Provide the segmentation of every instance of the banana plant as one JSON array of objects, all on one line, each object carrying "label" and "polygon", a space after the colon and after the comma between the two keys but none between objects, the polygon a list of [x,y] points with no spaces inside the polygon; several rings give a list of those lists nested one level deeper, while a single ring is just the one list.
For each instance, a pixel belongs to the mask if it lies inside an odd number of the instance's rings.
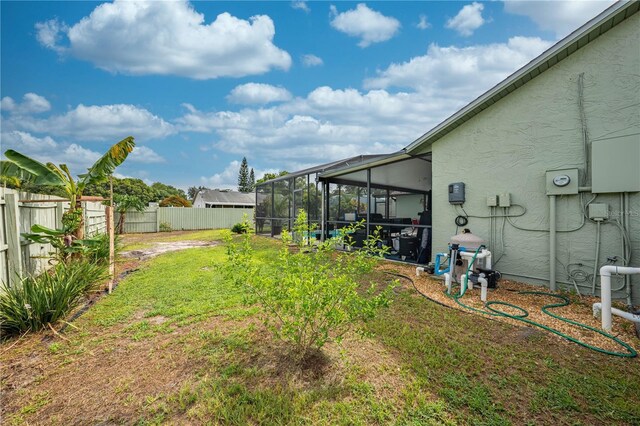
[{"label": "banana plant", "polygon": [[4,179],[19,179],[39,185],[50,185],[62,188],[70,202],[70,207],[63,218],[64,227],[70,229],[76,239],[84,238],[84,230],[82,214],[81,199],[85,188],[88,184],[99,183],[111,175],[117,166],[124,162],[135,146],[134,138],[130,136],[110,147],[106,153],[88,169],[87,173],[81,174],[75,180],[66,164],[56,165],[50,162],[43,164],[25,155],[13,150],[7,150],[4,155],[8,159],[3,161],[0,170]]}]

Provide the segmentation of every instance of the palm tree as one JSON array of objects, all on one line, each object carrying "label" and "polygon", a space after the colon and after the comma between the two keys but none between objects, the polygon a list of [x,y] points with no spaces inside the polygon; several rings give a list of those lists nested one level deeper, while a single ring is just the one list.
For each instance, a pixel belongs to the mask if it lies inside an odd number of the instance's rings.
[{"label": "palm tree", "polygon": [[116,228],[118,234],[124,233],[124,229],[125,219],[127,211],[131,211],[140,212],[144,211],[146,207],[143,201],[137,197],[130,195],[114,195],[114,201],[116,210],[119,214],[118,222]]},{"label": "palm tree", "polygon": [[130,136],[113,145],[96,163],[94,163],[84,174],[80,174],[75,181],[66,164],[56,165],[50,162],[45,165],[14,150],[7,150],[4,156],[8,159],[2,162],[2,174],[7,178],[18,178],[39,185],[50,185],[62,188],[70,202],[70,208],[63,216],[63,224],[65,231],[79,239],[84,239],[84,230],[81,200],[84,189],[89,184],[97,183],[102,181],[112,174],[116,167],[124,161],[135,146],[134,138]]}]

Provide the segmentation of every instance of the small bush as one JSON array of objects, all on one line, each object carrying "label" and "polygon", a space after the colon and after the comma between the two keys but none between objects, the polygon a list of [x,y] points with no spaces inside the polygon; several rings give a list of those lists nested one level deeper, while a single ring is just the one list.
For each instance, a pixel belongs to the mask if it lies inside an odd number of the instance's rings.
[{"label": "small bush", "polygon": [[43,329],[49,323],[53,323],[67,316],[70,311],[79,303],[83,295],[94,288],[98,282],[106,278],[106,266],[85,261],[79,261],[58,264],[50,270],[37,276],[25,278],[19,283],[9,288],[5,283],[0,284],[0,330],[3,337],[31,331],[37,331]]},{"label": "small bush", "polygon": [[[250,234],[245,234],[240,243],[236,242],[229,232],[225,237],[229,255],[228,276],[246,292],[248,303],[258,303],[262,308],[264,323],[277,337],[292,343],[300,361],[310,354],[312,349],[320,349],[329,340],[339,341],[350,330],[363,332],[362,322],[374,318],[379,308],[389,305],[392,285],[381,291],[372,283],[364,290],[359,281],[364,274],[369,273],[384,250],[378,249],[380,240],[377,234],[370,236],[362,250],[353,250],[349,253],[337,252],[335,248],[338,244],[350,244],[349,239],[342,237],[331,239],[314,246],[308,245],[310,232],[315,226],[308,227],[306,213],[300,212],[293,232],[299,236],[297,240],[298,250],[290,250],[289,245],[294,242],[290,233],[284,231],[282,235],[282,245],[279,255],[279,262],[272,264],[259,263],[254,257]],[[348,232],[354,232],[360,225],[344,229]]]},{"label": "small bush", "polygon": [[162,232],[170,232],[173,230],[169,223],[167,222],[161,222],[159,225],[159,231]]},{"label": "small bush", "polygon": [[240,223],[236,223],[231,229],[232,232],[238,234],[244,234],[249,233],[253,230],[252,224],[249,219],[247,214],[243,214],[243,218],[241,222]]}]

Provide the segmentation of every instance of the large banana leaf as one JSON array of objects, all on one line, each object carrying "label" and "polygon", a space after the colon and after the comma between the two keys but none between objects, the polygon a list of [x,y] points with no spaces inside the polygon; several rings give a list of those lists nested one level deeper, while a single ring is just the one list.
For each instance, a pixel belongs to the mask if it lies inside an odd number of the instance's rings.
[{"label": "large banana leaf", "polygon": [[85,185],[98,182],[104,179],[108,176],[112,174],[116,167],[122,163],[132,151],[135,146],[135,142],[133,137],[129,136],[111,147],[92,167],[88,169],[88,173],[79,175],[80,179],[82,180],[79,184],[83,189]]},{"label": "large banana leaf", "polygon": [[23,176],[31,176],[28,180],[39,185],[64,185],[64,180],[45,165],[35,160],[11,149],[5,152],[5,155],[14,166],[8,164],[4,167],[7,173],[12,173],[5,176],[21,178]]}]

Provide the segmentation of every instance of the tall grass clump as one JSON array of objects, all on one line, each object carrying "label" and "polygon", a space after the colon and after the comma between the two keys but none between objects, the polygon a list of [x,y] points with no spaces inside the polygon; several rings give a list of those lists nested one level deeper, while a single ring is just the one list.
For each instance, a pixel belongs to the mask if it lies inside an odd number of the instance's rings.
[{"label": "tall grass clump", "polygon": [[0,284],[0,329],[2,336],[6,337],[29,331],[37,331],[58,320],[66,317],[73,308],[78,305],[84,295],[95,288],[97,283],[106,278],[106,266],[85,260],[58,264],[50,270],[39,275],[26,277],[17,284],[10,287],[4,283]]}]

